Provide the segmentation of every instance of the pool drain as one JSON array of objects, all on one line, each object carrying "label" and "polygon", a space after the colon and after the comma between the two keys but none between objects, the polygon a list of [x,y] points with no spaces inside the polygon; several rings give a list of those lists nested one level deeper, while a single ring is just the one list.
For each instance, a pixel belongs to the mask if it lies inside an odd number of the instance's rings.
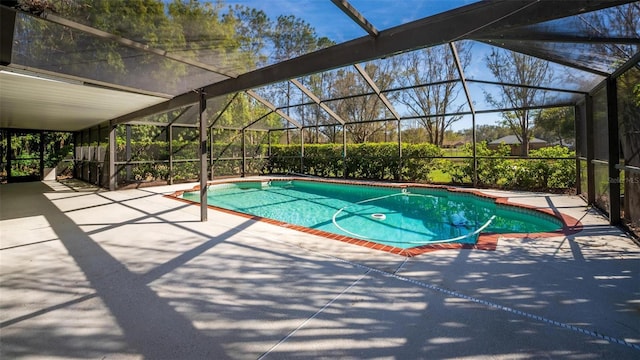
[{"label": "pool drain", "polygon": [[384,220],[386,219],[386,215],[381,213],[375,213],[370,216],[377,220]]}]

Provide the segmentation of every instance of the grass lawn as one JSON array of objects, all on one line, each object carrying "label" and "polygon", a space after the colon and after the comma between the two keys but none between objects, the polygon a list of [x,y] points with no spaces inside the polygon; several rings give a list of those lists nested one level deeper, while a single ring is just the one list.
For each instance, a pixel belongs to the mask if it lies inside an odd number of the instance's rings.
[{"label": "grass lawn", "polygon": [[460,148],[441,148],[442,153],[444,157],[461,157],[468,156],[470,155],[466,153],[464,149]]},{"label": "grass lawn", "polygon": [[429,172],[429,174],[431,182],[436,183],[450,183],[451,181],[451,177],[449,174],[445,173],[440,170],[435,169]]}]

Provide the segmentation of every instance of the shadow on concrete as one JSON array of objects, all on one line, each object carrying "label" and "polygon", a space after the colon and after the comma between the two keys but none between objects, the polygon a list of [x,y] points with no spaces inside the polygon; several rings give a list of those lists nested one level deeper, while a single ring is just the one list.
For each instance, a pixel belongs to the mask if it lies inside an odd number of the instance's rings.
[{"label": "shadow on concrete", "polygon": [[[502,243],[496,252],[450,251],[407,259],[397,258],[396,274],[376,270],[389,269],[389,260],[366,258],[366,267],[354,260],[345,261],[294,246],[295,241],[275,242],[278,235],[253,230],[249,219],[214,236],[186,221],[169,222],[170,209],[146,210],[127,200],[116,200],[107,194],[93,194],[98,205],[83,206],[83,211],[95,211],[98,219],[102,204],[139,214],[123,222],[78,223],[43,194],[48,190],[43,185],[31,199],[4,205],[9,196],[3,194],[2,219],[44,215],[69,256],[56,262],[42,264],[47,273],[26,267],[15,273],[2,273],[2,289],[37,290],[50,296],[68,300],[53,303],[44,299],[24,300],[36,311],[2,320],[2,354],[8,358],[29,357],[96,358],[118,354],[149,359],[217,359],[232,358],[303,359],[310,358],[347,359],[383,358],[402,359],[475,358],[638,358],[636,350],[424,287],[428,284],[631,341],[640,341],[639,314],[632,301],[639,298],[638,275],[640,256],[615,249],[605,250],[584,245],[593,236],[616,236],[615,232],[594,225],[568,237],[552,239],[519,239]],[[154,243],[139,243],[129,229],[132,224],[150,229],[162,225],[193,237],[183,244],[173,244],[160,238]],[[142,257],[139,262],[153,265],[134,272],[133,265],[118,257],[116,250]],[[111,317],[117,329],[102,325],[86,330],[85,325],[100,317]],[[81,282],[66,272],[65,261],[76,264],[86,281]],[[4,256],[29,250],[29,245],[2,251]],[[60,312],[50,321],[32,322]],[[34,250],[52,243],[32,244]],[[15,206],[17,211],[6,214],[8,206]],[[117,235],[132,240],[118,242]]]},{"label": "shadow on concrete", "polygon": [[[31,189],[39,199],[32,200],[30,214],[20,210],[21,216],[29,216],[44,215],[68,253],[79,267],[95,292],[60,305],[53,306],[16,319],[4,321],[1,326],[19,326],[20,322],[66,306],[74,305],[97,296],[108,309],[124,335],[129,351],[140,354],[147,359],[227,358],[225,350],[215,337],[209,336],[196,328],[191,321],[178,312],[166,299],[160,296],[149,287],[149,282],[183,264],[204,251],[213,247],[232,235],[252,225],[250,221],[219,236],[211,238],[191,251],[181,255],[178,261],[173,261],[163,267],[161,271],[156,270],[153,276],[140,276],[131,272],[83,231],[64,213],[59,210],[44,194],[48,190],[42,183],[39,188]],[[48,334],[45,338],[26,334],[18,336],[3,336],[2,352],[11,357],[34,355],[32,351],[45,351],[40,356],[81,357],[92,357],[106,350],[98,348],[92,350],[92,346],[101,343],[100,334],[89,336],[85,339],[71,340],[57,334],[56,326],[52,326],[51,333],[41,328],[40,332]],[[2,218],[9,214],[9,210],[4,209]]]}]

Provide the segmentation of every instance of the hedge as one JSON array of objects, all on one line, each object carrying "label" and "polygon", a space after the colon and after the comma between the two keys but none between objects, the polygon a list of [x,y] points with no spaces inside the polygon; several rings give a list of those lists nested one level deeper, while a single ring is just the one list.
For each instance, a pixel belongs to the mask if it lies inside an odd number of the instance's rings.
[{"label": "hedge", "polygon": [[[443,150],[432,144],[402,144],[402,158],[398,157],[398,143],[363,143],[359,144],[347,144],[345,158],[343,144],[309,144],[304,146],[304,158],[301,164],[301,148],[300,144],[288,145],[272,145],[270,158],[267,145],[254,145],[248,147],[245,168],[247,174],[268,173],[301,173],[324,177],[339,177],[363,179],[423,182],[431,181],[430,173],[436,171],[449,175],[453,184],[471,184],[473,165],[472,159],[454,160],[443,158]],[[476,151],[479,158],[477,162],[478,186],[483,187],[514,189],[541,190],[574,188],[576,173],[575,153],[565,147],[555,146],[530,151],[530,158],[567,158],[567,160],[557,159],[518,159],[510,158],[509,146],[504,145],[493,151],[483,142],[477,144]],[[164,142],[131,142],[132,161],[149,161],[149,164],[131,164],[134,180],[168,180],[168,164],[161,161],[169,158],[168,144]],[[242,172],[242,150],[240,145],[215,143],[213,147],[213,176],[238,175]],[[173,170],[174,180],[198,179],[199,166],[197,161],[182,162],[176,161]],[[174,160],[197,159],[198,145],[192,141],[173,141]],[[118,161],[124,161],[124,144],[118,142]],[[472,148],[469,144],[463,149],[464,156],[471,156]]]},{"label": "hedge", "polygon": [[343,144],[315,144],[305,145],[303,170],[300,161],[301,149],[300,145],[272,145],[271,156],[265,172],[272,173],[301,173],[325,177],[339,177],[381,180],[429,181],[429,173],[434,167],[434,157],[442,156],[442,150],[433,144],[402,144],[402,165],[400,161],[397,143],[364,143],[360,144],[346,144],[346,158],[343,154]]},{"label": "hedge", "polygon": [[[483,187],[528,190],[566,189],[575,187],[576,169],[575,152],[571,151],[565,147],[559,146],[546,147],[528,152],[531,159],[509,159],[509,147],[505,144],[494,150],[488,149],[485,142],[477,143],[476,152],[478,157],[498,157],[496,158],[478,158],[477,163],[478,186]],[[473,167],[473,159],[467,159],[456,162],[443,159],[441,163],[442,171],[450,175],[454,184],[466,184],[471,183]],[[465,146],[465,156],[472,156],[471,146]],[[534,159],[536,158],[567,158],[565,159]]]}]

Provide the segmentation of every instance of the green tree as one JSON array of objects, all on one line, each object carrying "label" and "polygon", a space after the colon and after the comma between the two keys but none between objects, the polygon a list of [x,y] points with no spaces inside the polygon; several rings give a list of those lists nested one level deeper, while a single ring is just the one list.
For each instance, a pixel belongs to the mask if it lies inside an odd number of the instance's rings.
[{"label": "green tree", "polygon": [[[174,0],[168,7],[168,13],[173,23],[180,26],[182,35],[185,41],[185,47],[173,50],[180,55],[195,59],[200,62],[215,66],[223,73],[232,73],[244,70],[250,66],[248,58],[239,53],[240,42],[236,35],[235,27],[236,23],[232,21],[227,21],[220,15],[224,4],[220,2],[210,3],[212,2],[200,3],[196,0]],[[196,69],[190,80],[193,84],[188,88],[193,89],[199,85],[193,83],[195,79],[203,76]]]},{"label": "green tree", "polygon": [[[477,142],[481,142],[486,141],[487,143],[505,136],[512,134],[511,128],[501,125],[477,125],[476,128],[476,136]],[[472,129],[466,129],[461,131],[464,137],[468,139],[472,139]]]},{"label": "green tree", "polygon": [[235,29],[236,39],[238,41],[240,50],[248,55],[253,62],[253,67],[259,67],[264,65],[268,62],[268,57],[265,51],[273,24],[264,11],[240,5],[236,5],[232,8],[230,7],[229,12],[223,16],[226,22],[232,23]]},{"label": "green tree", "polygon": [[[97,73],[101,75],[100,80],[158,92],[175,93],[183,91],[188,85],[180,82],[180,78],[186,74],[188,67],[184,64],[138,50],[113,42],[78,33],[67,29],[70,42],[67,55],[73,59],[73,66],[81,68],[80,76],[88,72],[90,78]],[[167,51],[179,51],[185,48],[185,37],[180,25],[168,17],[164,3],[154,0],[77,0],[62,8],[63,15],[115,35]],[[130,75],[140,73],[147,74],[144,78]],[[175,77],[166,77],[167,72],[174,73]]]},{"label": "green tree", "polygon": [[278,62],[302,55],[311,51],[315,50],[317,42],[317,36],[315,30],[310,24],[303,20],[292,15],[282,15],[278,16],[270,37],[274,48],[274,60]]},{"label": "green tree", "polygon": [[567,107],[557,108],[545,109],[539,112],[535,124],[534,130],[537,136],[549,141],[557,141],[559,145],[563,145],[565,146],[573,143],[575,132],[575,116],[573,108]]},{"label": "green tree", "polygon": [[426,130],[421,126],[413,126],[402,131],[402,141],[406,143],[415,144],[423,143],[427,137]]}]

